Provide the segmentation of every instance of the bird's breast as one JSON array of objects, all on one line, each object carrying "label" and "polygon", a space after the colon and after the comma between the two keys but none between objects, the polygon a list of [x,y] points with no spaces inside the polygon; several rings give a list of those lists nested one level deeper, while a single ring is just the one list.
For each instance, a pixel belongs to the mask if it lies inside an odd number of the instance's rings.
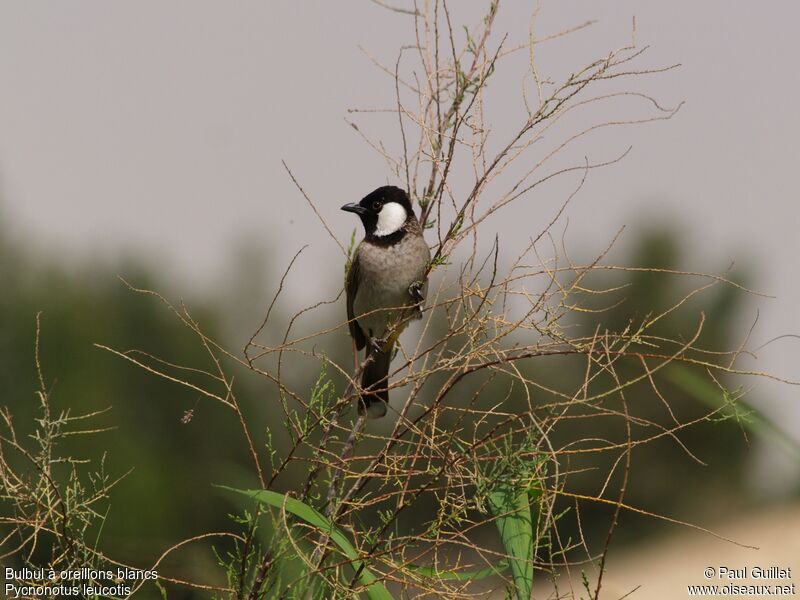
[{"label": "bird's breast", "polygon": [[424,279],[430,257],[430,252],[423,238],[417,235],[406,235],[397,243],[389,245],[381,245],[364,242],[358,246],[359,278],[357,290],[353,300],[354,313],[363,329],[370,331],[372,336],[380,337],[387,322],[392,316],[388,310],[367,315],[375,310],[406,307],[413,303],[409,290],[410,285]]}]

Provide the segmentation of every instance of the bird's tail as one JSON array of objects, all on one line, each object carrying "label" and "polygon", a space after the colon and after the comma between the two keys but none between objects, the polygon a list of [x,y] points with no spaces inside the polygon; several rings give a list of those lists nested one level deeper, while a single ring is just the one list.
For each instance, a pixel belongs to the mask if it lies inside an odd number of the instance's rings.
[{"label": "bird's tail", "polygon": [[367,357],[372,357],[365,367],[362,376],[361,386],[363,391],[360,400],[360,410],[364,411],[369,418],[378,418],[386,415],[388,403],[388,376],[391,359],[393,344],[389,344],[380,349],[372,348],[367,343]]}]

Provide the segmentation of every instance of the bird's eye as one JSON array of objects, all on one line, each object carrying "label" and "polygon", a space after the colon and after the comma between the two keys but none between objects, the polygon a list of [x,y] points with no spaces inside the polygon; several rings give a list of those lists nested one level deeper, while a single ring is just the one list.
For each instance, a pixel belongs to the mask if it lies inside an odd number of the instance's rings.
[{"label": "bird's eye", "polygon": [[382,206],[380,201],[374,201],[372,204],[372,209],[377,212],[381,209],[381,205]]}]

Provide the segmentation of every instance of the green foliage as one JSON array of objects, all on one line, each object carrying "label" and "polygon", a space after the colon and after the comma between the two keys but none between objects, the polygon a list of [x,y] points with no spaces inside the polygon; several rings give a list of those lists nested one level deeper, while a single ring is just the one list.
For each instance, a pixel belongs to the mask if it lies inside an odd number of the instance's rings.
[{"label": "green foliage", "polygon": [[371,600],[390,600],[393,598],[386,589],[366,566],[362,558],[343,532],[328,519],[310,506],[298,500],[285,495],[267,490],[241,490],[223,486],[218,486],[224,489],[242,494],[260,503],[292,514],[318,530],[322,534],[329,537],[349,561],[361,582],[366,587],[365,592]]},{"label": "green foliage", "polygon": [[541,475],[544,471],[547,462],[538,453],[540,434],[533,426],[522,436],[507,436],[502,438],[502,442],[492,445],[490,451],[497,459],[488,463],[478,483],[480,494],[493,518],[507,556],[507,561],[511,569],[515,593],[518,600],[526,600],[530,597],[533,581],[534,558],[539,544],[537,533],[539,517],[539,504],[542,499]]},{"label": "green foliage", "polygon": [[719,411],[719,416],[714,419],[720,422],[731,420],[747,431],[776,446],[793,459],[800,460],[800,443],[779,427],[763,413],[757,410],[744,399],[744,392],[740,389],[731,392],[719,382],[715,385],[695,372],[680,365],[672,365],[664,371],[666,379],[699,402]]},{"label": "green foliage", "polygon": [[161,600],[168,600],[166,588],[157,580],[156,581],[155,579],[154,584],[158,591],[160,595]]},{"label": "green foliage", "polygon": [[511,567],[517,600],[529,600],[533,583],[533,563],[535,548],[534,524],[535,520],[532,516],[532,510],[541,493],[534,488],[530,490],[513,483],[500,483],[488,496],[487,501],[503,543]]},{"label": "green foliage", "polygon": [[[255,578],[256,560],[261,552],[260,546],[256,543],[260,511],[253,513],[245,510],[242,516],[234,515],[229,515],[230,519],[236,524],[238,528],[246,532],[244,541],[237,540],[231,549],[220,550],[216,546],[212,548],[218,564],[225,576],[228,588],[234,591],[236,597],[243,597],[252,586]],[[217,595],[216,599],[225,597]]]},{"label": "green foliage", "polygon": [[51,395],[46,385],[39,360],[39,318],[37,314],[35,359],[40,388],[36,393],[38,409],[33,430],[25,436],[20,431],[8,406],[0,406],[0,509],[2,529],[0,547],[6,557],[32,569],[40,568],[44,565],[57,571],[81,568],[104,569],[112,566],[98,548],[108,513],[110,491],[122,478],[111,478],[105,471],[105,453],[96,458],[80,459],[68,453],[65,442],[72,436],[91,438],[105,430],[96,426],[96,421],[105,411],[76,415],[69,409],[56,410],[51,401]]},{"label": "green foliage", "polygon": [[434,256],[431,262],[430,267],[432,269],[442,265],[448,264],[449,255],[442,254],[444,255]]},{"label": "green foliage", "polygon": [[[16,424],[33,457],[52,457],[54,477],[63,485],[70,537],[86,541],[72,557],[83,564],[95,564],[97,549],[145,564],[157,557],[167,543],[206,530],[229,529],[224,502],[198,496],[213,473],[224,473],[246,486],[253,474],[245,470],[245,451],[216,407],[181,388],[139,371],[92,348],[96,340],[121,348],[141,348],[187,364],[204,365],[208,359],[157,301],[132,293],[109,272],[91,268],[93,276],[31,266],[26,281],[0,259],[0,268],[20,293],[0,298],[4,318],[0,370]],[[491,513],[508,559],[491,567],[473,570],[403,563],[408,572],[437,582],[471,582],[510,569],[514,595],[525,594],[533,579],[533,554],[567,557],[567,551],[549,547],[547,529],[540,526],[538,471],[546,466],[537,458],[541,439],[531,432],[527,437],[508,437],[506,445],[486,446],[485,454],[498,457],[470,481],[477,489],[471,504],[454,501],[436,515],[431,532],[452,532],[464,527],[476,505]],[[185,555],[187,579],[211,580],[238,593],[251,587],[266,556],[275,555],[263,589],[288,589],[287,598],[300,598],[300,589],[311,589],[315,597],[328,597],[334,588],[311,571],[296,549],[309,547],[285,535],[285,524],[274,518],[274,510],[237,518],[235,528],[249,534],[250,543],[215,547],[218,568],[199,552]],[[712,431],[690,439],[691,431],[681,432],[693,450],[698,447],[707,455],[722,449],[734,473],[740,466],[734,446],[719,442],[733,429],[764,436],[800,457],[798,447],[777,427],[754,410],[726,380],[711,384],[699,371],[673,364],[655,375],[657,382],[670,385],[668,397],[675,410],[706,408],[716,409]],[[392,506],[378,505],[374,515],[358,514],[359,534],[345,532],[305,503],[290,499],[298,514],[285,510],[320,534],[328,534],[365,589],[380,594],[383,587],[356,548],[368,548],[407,533],[408,524],[397,521]],[[627,304],[589,317],[583,327],[627,327],[625,318],[647,319],[646,306],[668,306],[675,291],[650,274],[633,274],[624,281],[615,281],[628,297]],[[57,375],[57,397],[71,408],[60,411],[26,400],[39,379],[35,368],[22,364],[33,356],[34,315],[38,306],[46,309],[47,332],[41,348],[48,369]],[[337,382],[328,372],[326,356],[316,374],[297,378],[313,414],[328,414],[338,400]],[[703,306],[709,315],[705,346],[725,346],[736,304],[723,288]],[[566,360],[542,374],[535,365],[518,365],[527,378],[545,382],[556,377],[575,382],[584,374]],[[266,427],[255,444],[265,449],[274,469],[287,453],[281,427]],[[116,465],[112,472],[124,472],[130,464],[136,469],[115,494],[114,510],[108,513],[102,491],[116,479],[107,474],[107,464]],[[293,434],[307,435],[328,423],[292,413]],[[669,336],[689,329],[678,313],[658,324],[660,335]],[[639,386],[633,411],[640,415],[660,403]],[[675,267],[676,256],[661,262],[652,242],[635,261]],[[660,510],[652,500],[639,500],[641,478],[632,478],[629,488],[630,503]],[[197,312],[206,330],[214,333],[222,316],[201,307]],[[580,510],[587,535],[601,519],[589,505]],[[205,593],[173,590],[170,583],[169,598],[207,597]],[[592,420],[592,435],[614,437],[599,420]],[[576,535],[565,526],[558,531],[567,548]],[[711,485],[705,473],[694,489],[701,495]],[[41,561],[43,548],[60,549],[54,537],[55,547],[42,543],[31,561]],[[61,524],[56,505],[50,513],[53,528]],[[469,446],[455,438],[452,447],[463,454]],[[42,502],[47,486],[40,482],[35,502]],[[245,385],[239,395],[246,403],[252,394]],[[323,481],[317,481],[308,498],[315,498]],[[103,431],[114,422],[120,425],[113,435]],[[671,457],[669,469],[687,461]],[[274,507],[279,494],[261,504]],[[381,536],[375,522],[392,533]],[[451,436],[443,420],[440,435]],[[264,413],[250,412],[259,424]],[[576,492],[582,492],[580,479],[574,479]],[[314,579],[313,586],[292,585]],[[208,466],[206,471],[195,468],[199,462]],[[646,458],[647,446],[636,450]],[[661,448],[655,462],[665,460]],[[485,397],[496,399],[493,389]],[[585,434],[570,432],[572,439]],[[113,404],[111,412],[99,412]]]},{"label": "green foliage", "polygon": [[328,368],[327,361],[323,358],[318,377],[310,391],[308,405],[309,410],[302,413],[297,413],[292,417],[295,422],[295,428],[300,436],[307,436],[318,424],[316,415],[328,415],[338,399],[335,385],[328,375]]},{"label": "green foliage", "polygon": [[433,199],[431,196],[424,195],[424,196],[419,197],[418,196],[417,201],[419,205],[422,210],[426,209],[429,206]]},{"label": "green foliage", "polygon": [[328,373],[328,363],[323,359],[319,375],[310,393],[309,407],[318,414],[327,414],[337,402],[338,398],[335,384],[331,379]]},{"label": "green foliage", "polygon": [[[1,338],[0,377],[24,382],[7,386],[12,397],[25,398],[32,379],[39,378],[42,410],[27,438],[14,432],[9,409],[2,412],[9,432],[0,441],[34,466],[21,478],[1,453],[3,505],[14,508],[11,535],[33,528],[32,549],[13,558],[31,563],[42,558],[83,567],[105,559],[98,549],[103,535],[110,537],[109,553],[123,549],[138,562],[161,564],[162,549],[190,541],[180,559],[186,570],[173,578],[221,590],[219,598],[309,600],[352,597],[356,588],[372,600],[391,600],[377,565],[389,565],[400,586],[463,598],[470,582],[511,570],[509,597],[531,598],[535,560],[547,552],[567,561],[570,542],[553,505],[575,489],[607,509],[605,491],[628,458],[619,495],[636,498],[637,484],[627,485],[633,448],[652,471],[646,453],[666,442],[685,450],[683,424],[697,422],[721,429],[720,420],[735,422],[743,430],[766,430],[726,381],[714,393],[716,415],[678,418],[659,390],[664,375],[647,362],[655,351],[693,341],[669,358],[686,361],[725,341],[735,301],[728,286],[705,307],[714,317],[702,337],[694,338],[677,310],[694,295],[675,301],[676,286],[665,283],[664,273],[646,272],[669,247],[656,241],[641,252],[644,265],[616,287],[587,285],[599,269],[543,261],[537,275],[522,252],[507,276],[486,285],[485,269],[468,260],[453,297],[442,297],[429,324],[442,327],[424,354],[402,352],[408,378],[392,380],[413,395],[391,434],[359,416],[350,429],[335,404],[355,404],[358,384],[338,385],[355,393],[340,399],[336,386],[351,374],[345,361],[328,358],[347,345],[343,335],[323,350],[316,345],[337,327],[307,335],[291,331],[296,320],[327,301],[280,320],[281,343],[267,327],[273,304],[241,356],[219,340],[225,311],[176,307],[154,293],[145,299],[112,282],[111,274],[93,264],[77,276],[58,267],[31,268],[16,251],[0,257],[0,279],[23,300],[0,298],[1,317],[13,323]],[[590,102],[585,96],[564,104],[591,82],[650,71],[631,66],[614,71],[642,53],[626,48],[593,62],[555,87],[506,145],[490,138],[481,95],[505,41],[488,43],[498,4],[493,0],[475,37],[467,30],[466,47],[456,47],[447,4],[425,19],[427,53],[420,53],[427,86],[419,86],[421,145],[409,161],[403,124],[410,103],[401,103],[399,63],[395,81],[408,187],[417,188],[419,165],[433,168],[421,204],[427,227],[445,230],[430,268],[447,264],[454,247],[484,221],[474,213],[490,184],[550,127],[543,121]],[[24,356],[32,313],[44,307],[63,330],[56,332],[55,366],[74,412],[52,416],[42,374],[14,370],[17,355]],[[85,477],[82,451],[97,453],[99,446],[137,467],[134,483],[121,491],[115,522],[99,510],[112,483],[102,468]],[[120,435],[90,448],[66,437],[74,414],[103,415],[91,402],[114,403]],[[471,157],[477,180],[449,225],[426,217],[452,214],[448,207],[432,205],[455,193],[447,178],[461,155]],[[198,492],[221,471],[234,486],[224,488],[257,503],[257,511],[234,517],[234,534],[219,503]],[[507,560],[480,570],[460,570],[463,549],[480,554],[484,543],[473,530],[493,520]],[[688,400],[681,408],[697,409],[696,397],[711,397],[706,389],[684,376],[670,382]],[[539,275],[553,278],[539,298],[521,282]],[[102,342],[143,371],[98,354],[91,343]],[[510,190],[514,199],[532,190],[530,169]],[[354,229],[346,252],[345,273],[351,268],[357,243]],[[197,530],[218,532],[223,541],[198,543]],[[227,373],[235,369],[259,380],[250,388]],[[510,304],[530,301],[530,312],[519,321]],[[653,408],[665,409],[675,424],[665,428]],[[276,483],[300,492],[299,498],[271,490]],[[453,52],[439,52],[445,26]],[[314,366],[304,371],[293,367],[307,358]],[[627,295],[616,303],[606,302],[617,290]],[[19,400],[23,421],[30,406]],[[74,433],[101,434],[101,427]],[[507,203],[500,199],[483,216]],[[594,523],[591,507],[581,513]]]},{"label": "green foliage", "polygon": [[[90,555],[94,548],[127,564],[144,567],[153,563],[166,547],[201,530],[216,531],[229,527],[223,498],[202,498],[196,490],[207,488],[209,472],[224,473],[235,481],[250,482],[252,475],[243,469],[247,449],[230,435],[232,420],[217,406],[180,387],[130,365],[93,346],[98,342],[126,350],[133,348],[159,355],[176,363],[206,366],[208,355],[157,300],[131,292],[118,278],[118,272],[140,285],[157,287],[143,267],[128,263],[112,267],[93,263],[70,267],[44,262],[8,246],[8,237],[0,231],[0,280],[12,293],[0,295],[0,407],[13,423],[18,441],[33,456],[45,449],[53,458],[53,476],[62,489],[68,511],[70,535],[85,542],[86,559],[74,559],[89,568],[96,564]],[[209,550],[196,545],[185,547],[185,564],[176,575],[189,579],[205,579],[222,583]],[[39,348],[47,396],[53,399],[48,417],[31,390],[41,389],[35,363],[36,313],[41,312],[43,334]],[[187,298],[208,335],[218,336],[224,315]],[[31,565],[42,566],[54,540],[43,529]],[[7,536],[12,524],[0,521],[0,555],[11,550],[20,539]],[[170,599],[208,598],[207,594],[183,589],[177,594],[170,590]],[[29,468],[34,464],[8,449],[5,456],[17,466]],[[12,500],[0,498],[0,514],[13,515]],[[24,566],[19,555],[8,558],[7,566]],[[252,392],[244,386],[239,395],[246,403]],[[114,482],[115,486],[105,498],[99,491]],[[32,496],[30,500],[41,507],[40,498]],[[46,514],[58,518],[58,509]]]}]

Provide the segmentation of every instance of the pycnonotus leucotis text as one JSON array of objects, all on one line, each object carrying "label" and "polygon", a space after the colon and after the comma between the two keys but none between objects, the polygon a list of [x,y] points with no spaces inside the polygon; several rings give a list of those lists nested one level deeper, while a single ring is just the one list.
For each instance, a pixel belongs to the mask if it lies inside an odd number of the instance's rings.
[{"label": "pycnonotus leucotis text", "polygon": [[347,314],[350,332],[358,350],[366,348],[365,359],[369,358],[362,373],[360,407],[370,417],[377,418],[386,415],[388,402],[388,376],[394,342],[411,319],[420,318],[426,285],[426,275],[430,259],[430,252],[406,191],[393,186],[385,186],[377,189],[357,203],[347,204],[341,209],[358,214],[363,224],[366,234],[355,250],[346,278]]}]

